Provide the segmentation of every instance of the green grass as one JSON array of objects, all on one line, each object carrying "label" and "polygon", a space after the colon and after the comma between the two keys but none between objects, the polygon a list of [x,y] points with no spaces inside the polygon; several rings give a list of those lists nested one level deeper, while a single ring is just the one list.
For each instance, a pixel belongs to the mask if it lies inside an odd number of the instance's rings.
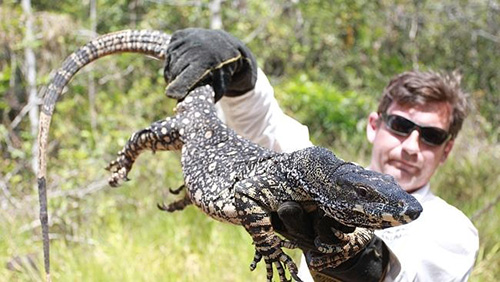
[{"label": "green grass", "polygon": [[185,212],[172,215],[151,210],[135,220],[120,223],[105,231],[95,227],[91,235],[98,240],[94,246],[73,246],[61,243],[54,246],[54,276],[60,281],[185,281],[213,280],[235,281],[252,275],[246,266],[251,258],[252,250],[249,236],[242,229],[212,221],[193,208],[188,208]]}]

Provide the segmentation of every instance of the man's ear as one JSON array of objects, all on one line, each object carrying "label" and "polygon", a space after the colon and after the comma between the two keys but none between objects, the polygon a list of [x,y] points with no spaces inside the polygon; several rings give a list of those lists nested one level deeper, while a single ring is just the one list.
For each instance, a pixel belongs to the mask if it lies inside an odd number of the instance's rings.
[{"label": "man's ear", "polygon": [[371,112],[368,117],[368,121],[366,129],[366,132],[367,138],[370,143],[373,143],[375,139],[376,134],[378,129],[379,123],[379,114],[375,112]]},{"label": "man's ear", "polygon": [[443,164],[446,160],[454,145],[454,139],[450,139],[445,145],[443,154],[441,158],[440,163]]}]

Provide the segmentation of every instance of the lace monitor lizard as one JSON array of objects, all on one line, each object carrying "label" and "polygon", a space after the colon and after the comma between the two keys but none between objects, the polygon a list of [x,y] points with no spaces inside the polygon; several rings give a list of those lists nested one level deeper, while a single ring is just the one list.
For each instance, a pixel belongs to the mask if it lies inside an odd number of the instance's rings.
[{"label": "lace monitor lizard", "polygon": [[[281,203],[292,200],[298,202],[307,210],[319,210],[338,223],[339,228],[331,232],[337,244],[325,243],[318,239],[314,241],[314,247],[320,252],[337,254],[312,262],[313,265],[334,266],[355,255],[372,236],[372,230],[408,223],[418,217],[422,209],[419,203],[399,187],[392,177],[367,170],[355,164],[341,160],[328,150],[320,147],[311,147],[291,153],[279,153],[266,149],[239,136],[217,118],[214,106],[214,93],[210,86],[203,86],[194,90],[176,106],[176,115],[156,122],[149,127],[134,133],[116,159],[106,167],[113,173],[109,181],[111,186],[117,186],[125,180],[136,158],[145,150],[182,150],[181,160],[184,177],[185,197],[168,205],[159,205],[160,209],[168,211],[180,210],[192,203],[214,219],[243,226],[252,237],[256,250],[251,269],[263,258],[266,264],[268,282],[273,278],[273,264],[278,272],[281,281],[286,280],[285,267],[296,281],[300,281],[297,275],[297,267],[291,258],[283,252],[282,247],[296,248],[297,243],[284,240],[275,233],[272,224],[272,213],[277,211]],[[156,31],[122,31],[97,38],[69,56],[50,84],[42,108],[39,140],[41,152],[38,180],[40,190],[42,227],[44,232],[44,250],[47,275],[49,272],[48,261],[47,220],[45,188],[45,158],[48,129],[56,101],[63,88],[79,69],[90,62],[105,55],[121,52],[145,53],[163,60],[170,36]]]}]

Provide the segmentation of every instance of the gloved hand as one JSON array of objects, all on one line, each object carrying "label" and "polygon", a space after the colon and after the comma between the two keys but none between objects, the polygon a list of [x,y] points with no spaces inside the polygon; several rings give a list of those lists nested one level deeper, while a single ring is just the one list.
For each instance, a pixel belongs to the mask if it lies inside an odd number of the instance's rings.
[{"label": "gloved hand", "polygon": [[216,102],[223,96],[238,96],[252,90],[255,85],[257,74],[257,63],[252,53],[242,42],[225,31],[196,28],[188,28],[174,32],[167,50],[167,56],[164,69],[164,77],[167,83],[166,96],[180,100],[186,96],[188,92],[196,87],[209,83],[214,89]]},{"label": "gloved hand", "polygon": [[[315,281],[380,281],[385,275],[389,258],[389,251],[384,242],[370,231],[343,226],[333,219],[325,216],[322,211],[312,207],[303,207],[294,201],[289,201],[280,205],[276,214],[272,214],[272,223],[275,230],[291,241],[297,243],[304,253],[310,272]],[[347,234],[354,232],[360,232],[359,250],[350,253],[348,243],[340,241],[333,232],[332,228]],[[327,254],[319,252],[317,248],[318,241],[324,244],[331,244],[340,247],[338,251]]]}]

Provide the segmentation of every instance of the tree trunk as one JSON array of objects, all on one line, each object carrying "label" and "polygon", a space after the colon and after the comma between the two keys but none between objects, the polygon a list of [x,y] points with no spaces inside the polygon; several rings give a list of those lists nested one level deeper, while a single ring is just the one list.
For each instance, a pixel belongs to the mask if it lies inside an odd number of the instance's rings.
[{"label": "tree trunk", "polygon": [[[33,140],[37,139],[38,132],[39,114],[37,93],[36,86],[36,60],[32,45],[34,41],[33,28],[33,19],[31,9],[31,0],[22,0],[21,3],[26,20],[25,33],[25,61],[27,88],[28,102],[29,112],[30,130]],[[44,263],[47,282],[51,282],[50,273],[50,262],[48,230],[47,224],[44,225],[42,220],[43,237],[44,243],[43,242]],[[38,172],[38,152],[39,150],[37,142],[33,142],[32,153],[32,169],[36,176]],[[40,203],[44,202],[42,198],[46,196],[40,194]],[[43,208],[41,203],[40,209]],[[35,185],[35,191],[36,189],[36,183]]]},{"label": "tree trunk", "polygon": [[222,0],[212,0],[209,5],[210,13],[211,11],[210,28],[213,29],[222,29],[223,27],[221,15],[221,4]]},{"label": "tree trunk", "polygon": [[[92,66],[87,67],[89,71],[88,84],[88,93],[90,109],[90,115],[92,132],[95,133],[96,131],[97,123],[96,118],[97,120],[97,115],[95,106],[96,88],[95,84],[94,73],[92,70]],[[91,40],[97,36],[97,13],[96,0],[90,0],[90,18]]]},{"label": "tree trunk", "polygon": [[[31,4],[30,0],[22,0],[22,7],[26,18],[25,35],[25,39],[26,45],[24,50],[25,58],[25,70],[27,86],[26,86],[28,101],[30,128],[30,133],[35,141],[38,133],[38,118],[39,114],[36,84],[36,60],[32,45],[34,41],[33,28],[33,21],[31,9]],[[31,164],[33,172],[36,174],[38,170],[38,164],[37,160],[38,152],[38,145],[33,141],[32,154],[32,159]]]}]

